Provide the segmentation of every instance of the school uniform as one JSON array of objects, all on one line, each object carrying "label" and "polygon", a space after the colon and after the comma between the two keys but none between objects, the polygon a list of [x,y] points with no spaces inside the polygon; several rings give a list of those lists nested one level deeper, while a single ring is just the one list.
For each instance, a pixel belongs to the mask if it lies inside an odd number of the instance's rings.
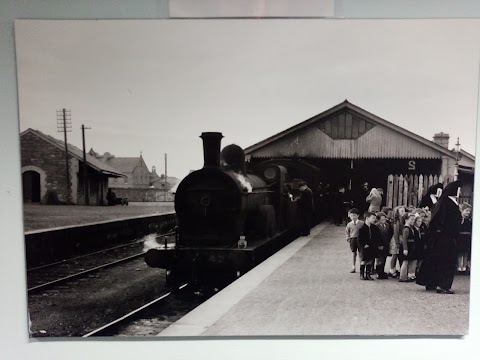
[{"label": "school uniform", "polygon": [[466,253],[469,257],[471,254],[472,231],[472,220],[469,218],[462,218],[461,223],[459,227],[459,232],[457,236],[457,250],[459,254]]},{"label": "school uniform", "polygon": [[[381,243],[380,238],[380,234],[377,226],[372,224],[369,226],[365,224],[359,229],[359,234],[358,241],[360,250],[362,254],[362,261],[370,261],[374,260],[377,254],[378,248],[378,244]],[[368,245],[367,249],[364,245]]]},{"label": "school uniform", "polygon": [[389,251],[390,240],[392,239],[393,235],[393,230],[390,224],[387,222],[384,224],[379,224],[375,225],[379,228],[380,241],[378,247],[383,247],[381,250],[378,248],[377,259],[378,266],[376,270],[379,278],[387,278],[384,268]]},{"label": "school uniform", "polygon": [[427,226],[423,223],[422,223],[419,229],[415,227],[413,228],[414,232],[415,253],[417,261],[418,260],[423,260],[425,251],[426,243],[427,230],[428,230]]},{"label": "school uniform", "polygon": [[[377,226],[373,224],[369,225],[365,224],[360,228],[359,233],[358,241],[360,252],[361,252],[362,262],[365,262],[367,264],[361,266],[360,275],[362,279],[366,278],[371,279],[370,275],[372,270],[372,266],[371,262],[374,260],[377,255],[378,251],[378,244],[381,243],[379,230]],[[365,268],[365,276],[362,274]],[[365,248],[366,244],[369,247]]]},{"label": "school uniform", "polygon": [[390,241],[392,239],[393,235],[393,230],[391,224],[387,222],[384,224],[377,224],[376,226],[378,227],[380,235],[380,242],[379,246],[383,246],[383,250],[379,250],[378,255],[378,257],[387,257],[389,253]]},{"label": "school uniform", "polygon": [[[405,225],[403,231],[402,239],[401,239],[399,251],[399,260],[404,261],[416,260],[415,243],[415,230],[411,227],[409,225]],[[403,253],[404,250],[408,250],[408,255],[405,256]]]},{"label": "school uniform", "polygon": [[[403,229],[402,239],[400,244],[399,255],[399,260],[401,260],[401,264],[399,280],[400,282],[411,281],[416,281],[414,276],[411,277],[407,276],[411,273],[417,273],[416,264],[416,258],[417,258],[415,242],[416,240],[416,232],[413,226],[405,225]],[[404,250],[409,250],[406,256],[403,252]]]},{"label": "school uniform", "polygon": [[399,254],[399,250],[401,239],[401,230],[403,226],[400,221],[397,221],[391,225],[392,227],[392,231],[393,235],[390,241],[389,251],[390,255],[397,255]]}]

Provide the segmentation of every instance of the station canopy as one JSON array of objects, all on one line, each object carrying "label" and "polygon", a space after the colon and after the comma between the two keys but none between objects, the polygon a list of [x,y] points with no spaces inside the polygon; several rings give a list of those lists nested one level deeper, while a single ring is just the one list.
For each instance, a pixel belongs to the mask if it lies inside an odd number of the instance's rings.
[{"label": "station canopy", "polygon": [[[325,159],[398,159],[440,159],[446,156],[455,159],[456,153],[443,146],[422,137],[377,116],[345,100],[345,101],[311,118],[255,144],[245,149],[247,158],[302,158]],[[473,155],[467,154],[474,163]]]}]

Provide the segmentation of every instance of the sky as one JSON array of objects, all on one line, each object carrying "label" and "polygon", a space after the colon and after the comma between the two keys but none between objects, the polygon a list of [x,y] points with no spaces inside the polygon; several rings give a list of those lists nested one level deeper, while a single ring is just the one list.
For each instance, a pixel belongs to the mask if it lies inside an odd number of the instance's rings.
[{"label": "sky", "polygon": [[458,136],[463,149],[474,154],[477,110],[480,55],[480,20],[271,20],[128,20],[70,21],[22,20],[16,22],[15,32],[19,91],[20,131],[33,128],[63,140],[63,135],[56,131],[56,109],[71,109],[73,128],[68,141],[81,148],[81,124],[92,128],[86,132],[87,150],[92,148],[99,153],[109,152],[119,157],[143,156],[149,169],[155,165],[159,174],[164,172],[164,154],[168,153],[168,175],[180,178],[203,166],[201,132],[218,131],[223,133],[222,147],[232,143],[247,147],[324,111],[346,100],[382,118],[431,140],[435,133],[442,131],[450,134],[450,147],[454,146]]}]

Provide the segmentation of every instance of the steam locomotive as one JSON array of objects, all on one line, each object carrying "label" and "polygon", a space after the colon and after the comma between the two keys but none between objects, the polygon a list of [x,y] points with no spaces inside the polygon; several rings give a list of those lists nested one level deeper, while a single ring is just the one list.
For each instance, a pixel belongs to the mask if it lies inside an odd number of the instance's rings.
[{"label": "steam locomotive", "polygon": [[298,190],[298,183],[302,180],[291,176],[289,169],[298,174],[302,167],[305,173],[312,174],[312,169],[301,163],[292,160],[270,161],[261,162],[247,168],[243,149],[236,145],[228,145],[220,152],[222,134],[217,132],[205,132],[201,134],[204,152],[204,168],[191,173],[179,184],[175,196],[175,207],[177,224],[176,233],[176,242],[173,248],[156,248],[148,250],[145,255],[146,265],[167,269],[167,281],[188,281],[199,282],[214,279],[237,277],[246,272],[290,242],[299,232],[299,206],[292,198]]}]

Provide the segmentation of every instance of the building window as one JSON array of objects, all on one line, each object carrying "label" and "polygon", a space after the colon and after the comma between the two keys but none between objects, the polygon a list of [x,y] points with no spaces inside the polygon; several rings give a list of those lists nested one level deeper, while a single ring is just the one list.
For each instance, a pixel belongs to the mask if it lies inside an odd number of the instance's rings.
[{"label": "building window", "polygon": [[320,130],[333,139],[347,139],[352,140],[360,137],[374,127],[375,125],[367,120],[356,115],[346,112],[344,112],[322,121],[317,125]]}]

